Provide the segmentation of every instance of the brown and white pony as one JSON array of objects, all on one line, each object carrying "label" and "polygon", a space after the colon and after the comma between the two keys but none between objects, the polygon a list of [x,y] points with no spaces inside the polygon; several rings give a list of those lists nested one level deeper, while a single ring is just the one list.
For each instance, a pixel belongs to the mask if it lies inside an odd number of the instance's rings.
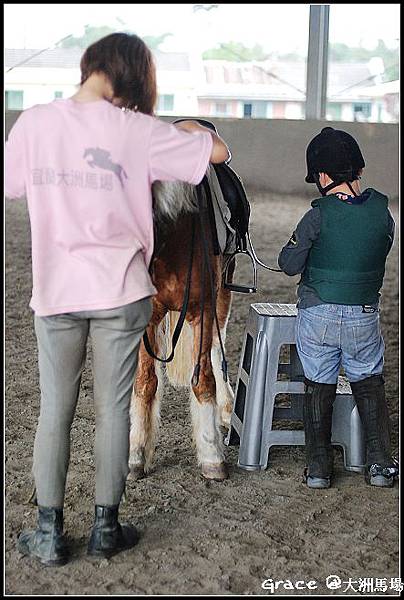
[{"label": "brown and white pony", "polygon": [[[208,479],[223,480],[228,476],[224,458],[223,436],[220,427],[229,427],[234,395],[229,383],[224,381],[221,366],[221,350],[212,308],[213,301],[208,273],[203,274],[203,256],[202,235],[207,239],[211,238],[210,232],[201,229],[198,219],[198,208],[195,186],[180,182],[167,183],[157,182],[153,187],[156,230],[155,239],[155,251],[151,267],[152,280],[158,292],[153,298],[153,313],[147,332],[153,352],[159,356],[166,355],[170,353],[172,333],[182,306],[190,260],[192,220],[196,218],[194,253],[189,300],[184,326],[177,345],[173,362],[168,363],[165,370],[171,385],[189,387],[194,441],[196,446],[198,462],[203,476]],[[131,422],[129,467],[133,477],[140,478],[150,470],[157,441],[160,422],[160,402],[164,385],[164,374],[160,362],[154,360],[147,352],[142,341],[131,405]],[[209,259],[213,276],[217,316],[222,340],[224,344],[231,305],[231,292],[223,287],[222,275],[227,255],[214,255],[212,243],[209,243]],[[191,379],[199,356],[200,368],[199,380],[195,386]],[[229,267],[229,281],[234,267]]]}]

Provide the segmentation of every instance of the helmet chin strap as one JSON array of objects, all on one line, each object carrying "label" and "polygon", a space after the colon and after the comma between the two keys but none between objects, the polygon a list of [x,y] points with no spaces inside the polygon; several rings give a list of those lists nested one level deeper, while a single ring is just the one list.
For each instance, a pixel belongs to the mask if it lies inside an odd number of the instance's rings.
[{"label": "helmet chin strap", "polygon": [[343,183],[347,185],[354,196],[357,197],[358,195],[354,190],[350,182],[347,181],[343,182],[333,182],[333,181],[325,187],[324,188],[321,186],[319,177],[318,173],[314,173],[313,175],[317,187],[322,196],[326,196],[328,192],[336,187],[337,187]]},{"label": "helmet chin strap", "polygon": [[317,187],[322,196],[326,196],[327,192],[341,184],[338,183],[332,182],[330,184],[323,188],[320,183],[320,181],[318,173],[314,173],[313,175]]},{"label": "helmet chin strap", "polygon": [[346,183],[351,191],[355,197],[358,197],[358,195],[353,188],[350,182],[346,182]]}]

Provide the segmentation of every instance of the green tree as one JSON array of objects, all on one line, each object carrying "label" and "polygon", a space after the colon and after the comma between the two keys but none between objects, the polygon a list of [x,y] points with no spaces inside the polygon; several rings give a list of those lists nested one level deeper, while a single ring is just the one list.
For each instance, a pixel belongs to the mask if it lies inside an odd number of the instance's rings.
[{"label": "green tree", "polygon": [[258,61],[268,59],[268,54],[263,49],[261,45],[257,44],[252,48],[248,48],[239,42],[230,41],[230,42],[221,43],[217,48],[210,49],[205,51],[202,56],[204,60],[212,59],[219,60],[225,60],[242,62],[255,60]]},{"label": "green tree", "polygon": [[143,36],[143,40],[147,45],[150,49],[156,49],[164,42],[166,38],[173,35],[172,33],[165,33],[158,36]]},{"label": "green tree", "polygon": [[[379,39],[375,48],[369,49],[359,46],[352,47],[338,42],[329,44],[329,62],[366,63],[373,57],[381,57],[384,63],[385,71],[382,76],[383,81],[391,81],[399,78],[399,62],[398,49],[388,48],[383,40]],[[296,61],[304,59],[305,57],[294,52],[285,54],[279,54],[275,52],[270,55],[279,60],[286,61]]]},{"label": "green tree", "polygon": [[193,11],[194,13],[201,10],[208,11],[212,10],[213,9],[218,8],[218,5],[216,4],[196,4],[194,5],[193,6]]},{"label": "green tree", "polygon": [[115,32],[116,29],[106,26],[92,27],[94,26],[86,26],[84,35],[80,37],[71,37],[63,41],[60,46],[64,48],[69,48],[76,47],[84,49],[93,43],[105,36]]},{"label": "green tree", "polygon": [[332,62],[367,62],[373,57],[382,57],[385,67],[385,71],[383,75],[383,80],[386,81],[397,79],[399,78],[399,68],[398,49],[394,49],[388,48],[383,40],[379,39],[375,49],[369,49],[361,47],[350,47],[345,44],[339,43],[330,44],[329,49],[329,60]]},{"label": "green tree", "polygon": [[[64,48],[69,48],[76,47],[84,49],[93,43],[106,36],[117,31],[116,29],[106,25],[97,27],[91,26],[86,26],[84,35],[80,37],[71,37],[63,41],[60,46]],[[173,35],[170,33],[164,33],[158,36],[143,36],[142,38],[150,49],[157,49],[164,41],[167,37]],[[125,30],[124,33],[134,33],[128,30]]]}]

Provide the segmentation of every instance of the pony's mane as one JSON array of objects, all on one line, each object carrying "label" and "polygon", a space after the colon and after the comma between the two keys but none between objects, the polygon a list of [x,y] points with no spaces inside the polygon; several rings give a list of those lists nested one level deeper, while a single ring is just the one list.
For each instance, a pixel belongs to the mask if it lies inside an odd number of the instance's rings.
[{"label": "pony's mane", "polygon": [[152,193],[154,201],[154,205],[153,209],[155,221],[160,222],[170,220],[176,220],[181,213],[186,212],[195,212],[197,209],[197,203],[195,191],[195,186],[181,181],[165,182],[157,181],[152,184]]}]

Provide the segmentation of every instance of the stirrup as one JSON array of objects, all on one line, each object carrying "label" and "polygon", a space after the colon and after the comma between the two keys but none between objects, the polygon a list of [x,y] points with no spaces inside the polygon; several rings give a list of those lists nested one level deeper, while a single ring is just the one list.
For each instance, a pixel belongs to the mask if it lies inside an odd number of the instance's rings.
[{"label": "stirrup", "polygon": [[[224,288],[234,292],[245,293],[257,293],[257,270],[256,263],[253,257],[249,251],[246,249],[244,250],[237,250],[232,254],[227,262],[223,275],[224,283]],[[247,255],[250,259],[252,264],[253,272],[253,286],[245,286],[234,284],[228,281],[228,270],[230,265],[235,259],[238,254]]]}]

